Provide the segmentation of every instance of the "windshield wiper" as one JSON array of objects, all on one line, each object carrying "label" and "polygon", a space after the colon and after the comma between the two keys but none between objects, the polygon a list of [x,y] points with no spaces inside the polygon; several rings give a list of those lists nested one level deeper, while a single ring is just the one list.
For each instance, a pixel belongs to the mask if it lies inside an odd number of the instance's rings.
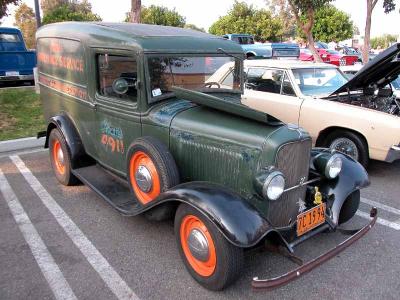
[{"label": "windshield wiper", "polygon": [[234,55],[230,53],[229,53],[222,48],[217,48],[217,51],[221,52],[227,55],[228,56],[232,57],[241,61],[245,60],[243,59],[245,58]]}]

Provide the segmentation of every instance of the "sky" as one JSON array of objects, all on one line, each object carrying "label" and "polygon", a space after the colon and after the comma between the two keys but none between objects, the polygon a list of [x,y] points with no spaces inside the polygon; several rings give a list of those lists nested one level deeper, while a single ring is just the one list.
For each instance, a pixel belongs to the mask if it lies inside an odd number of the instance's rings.
[{"label": "sky", "polygon": [[[225,15],[232,5],[235,0],[142,0],[142,5],[147,6],[154,4],[176,9],[182,15],[186,17],[186,22],[207,29],[221,16]],[[395,11],[387,15],[383,11],[382,6],[383,0],[379,0],[378,4],[373,13],[371,35],[378,36],[386,33],[400,35],[400,14],[398,11],[400,7],[400,0],[395,0],[397,6]],[[130,11],[130,0],[89,0],[93,8],[93,12],[99,15],[104,21],[113,22],[119,22],[124,20],[126,12]],[[353,21],[359,28],[362,35],[365,27],[366,4],[366,0],[337,0],[333,2],[336,7],[348,13]],[[10,6],[9,12],[12,13],[11,16],[2,19],[2,26],[12,26],[14,22],[13,13],[17,7]],[[265,7],[265,0],[246,0],[247,4],[252,4],[259,8]],[[34,0],[22,0],[29,6],[34,8]]]}]

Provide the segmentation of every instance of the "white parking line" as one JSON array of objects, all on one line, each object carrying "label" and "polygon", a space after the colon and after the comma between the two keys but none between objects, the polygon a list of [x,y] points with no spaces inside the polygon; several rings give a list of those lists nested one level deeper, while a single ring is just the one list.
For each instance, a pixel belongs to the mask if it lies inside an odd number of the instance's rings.
[{"label": "white parking line", "polygon": [[390,206],[384,204],[371,200],[361,197],[361,202],[368,204],[372,206],[374,206],[381,209],[385,210],[394,214],[400,215],[400,209],[394,208]]},{"label": "white parking line", "polygon": [[9,157],[11,155],[22,155],[35,153],[48,151],[48,149],[42,148],[34,148],[32,149],[27,150],[13,151],[9,152],[5,152],[2,154],[0,154],[0,158]]},{"label": "white parking line", "polygon": [[100,252],[95,247],[92,243],[83,233],[79,228],[69,217],[42,185],[26,166],[19,156],[10,156],[10,158],[17,167],[28,183],[57,221],[62,228],[96,271],[110,289],[118,299],[139,299],[126,283],[112,267]]},{"label": "white parking line", "polygon": [[[396,230],[400,230],[400,224],[395,222],[388,221],[388,220],[378,217],[377,221],[376,221],[377,223],[388,227]],[[369,214],[359,210],[356,213],[356,215],[367,219],[370,220],[371,218]]]},{"label": "white parking line", "polygon": [[71,288],[44,243],[22,206],[8,182],[1,169],[0,170],[0,190],[4,197],[17,224],[27,243],[28,244],[35,259],[51,289],[56,299],[72,300],[77,299]]}]

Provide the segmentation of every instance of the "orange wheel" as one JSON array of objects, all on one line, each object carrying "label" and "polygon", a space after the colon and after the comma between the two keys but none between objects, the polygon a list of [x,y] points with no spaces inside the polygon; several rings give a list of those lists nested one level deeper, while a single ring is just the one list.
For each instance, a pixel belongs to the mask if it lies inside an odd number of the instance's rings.
[{"label": "orange wheel", "polygon": [[152,160],[145,152],[141,151],[136,151],[133,155],[130,160],[129,167],[129,177],[131,185],[138,199],[142,204],[146,204],[155,199],[159,195],[161,190],[160,177],[156,167]]},{"label": "orange wheel", "polygon": [[48,142],[49,146],[49,151],[51,164],[55,175],[58,181],[62,184],[67,186],[76,184],[78,181],[76,177],[72,173],[71,163],[71,159],[65,139],[61,132],[57,129],[53,129],[50,133]]},{"label": "orange wheel", "polygon": [[216,249],[211,235],[206,226],[200,219],[193,215],[186,215],[182,221],[180,228],[180,239],[182,248],[187,260],[193,269],[200,275],[206,277],[211,276],[215,270],[217,262]]},{"label": "orange wheel", "polygon": [[232,283],[240,275],[243,264],[243,249],[232,244],[227,239],[219,230],[216,224],[209,220],[199,209],[185,203],[181,203],[178,208],[175,215],[174,230],[179,252],[187,270],[195,280],[208,289],[215,290],[220,290]]},{"label": "orange wheel", "polygon": [[65,173],[65,171],[64,154],[61,145],[59,141],[60,140],[54,139],[56,140],[53,140],[52,154],[52,158],[54,162],[55,167],[57,171],[58,172],[62,175],[66,174]]}]

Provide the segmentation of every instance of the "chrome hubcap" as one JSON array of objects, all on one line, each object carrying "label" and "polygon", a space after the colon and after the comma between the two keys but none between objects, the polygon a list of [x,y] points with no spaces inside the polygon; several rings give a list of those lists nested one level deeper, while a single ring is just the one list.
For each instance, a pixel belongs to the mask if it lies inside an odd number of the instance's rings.
[{"label": "chrome hubcap", "polygon": [[59,149],[57,151],[57,160],[62,166],[64,163],[64,157],[63,152],[60,146]]},{"label": "chrome hubcap", "polygon": [[209,256],[209,247],[207,239],[201,231],[197,229],[192,229],[188,237],[188,244],[191,254],[197,259],[204,262],[208,260]]},{"label": "chrome hubcap", "polygon": [[335,140],[331,143],[330,149],[332,150],[336,150],[352,157],[353,159],[358,160],[359,158],[359,154],[358,149],[355,143],[351,140],[347,138],[339,138]]},{"label": "chrome hubcap", "polygon": [[152,186],[152,179],[150,171],[144,166],[140,165],[136,171],[135,174],[135,179],[138,186],[143,192],[147,193],[151,190]]}]

